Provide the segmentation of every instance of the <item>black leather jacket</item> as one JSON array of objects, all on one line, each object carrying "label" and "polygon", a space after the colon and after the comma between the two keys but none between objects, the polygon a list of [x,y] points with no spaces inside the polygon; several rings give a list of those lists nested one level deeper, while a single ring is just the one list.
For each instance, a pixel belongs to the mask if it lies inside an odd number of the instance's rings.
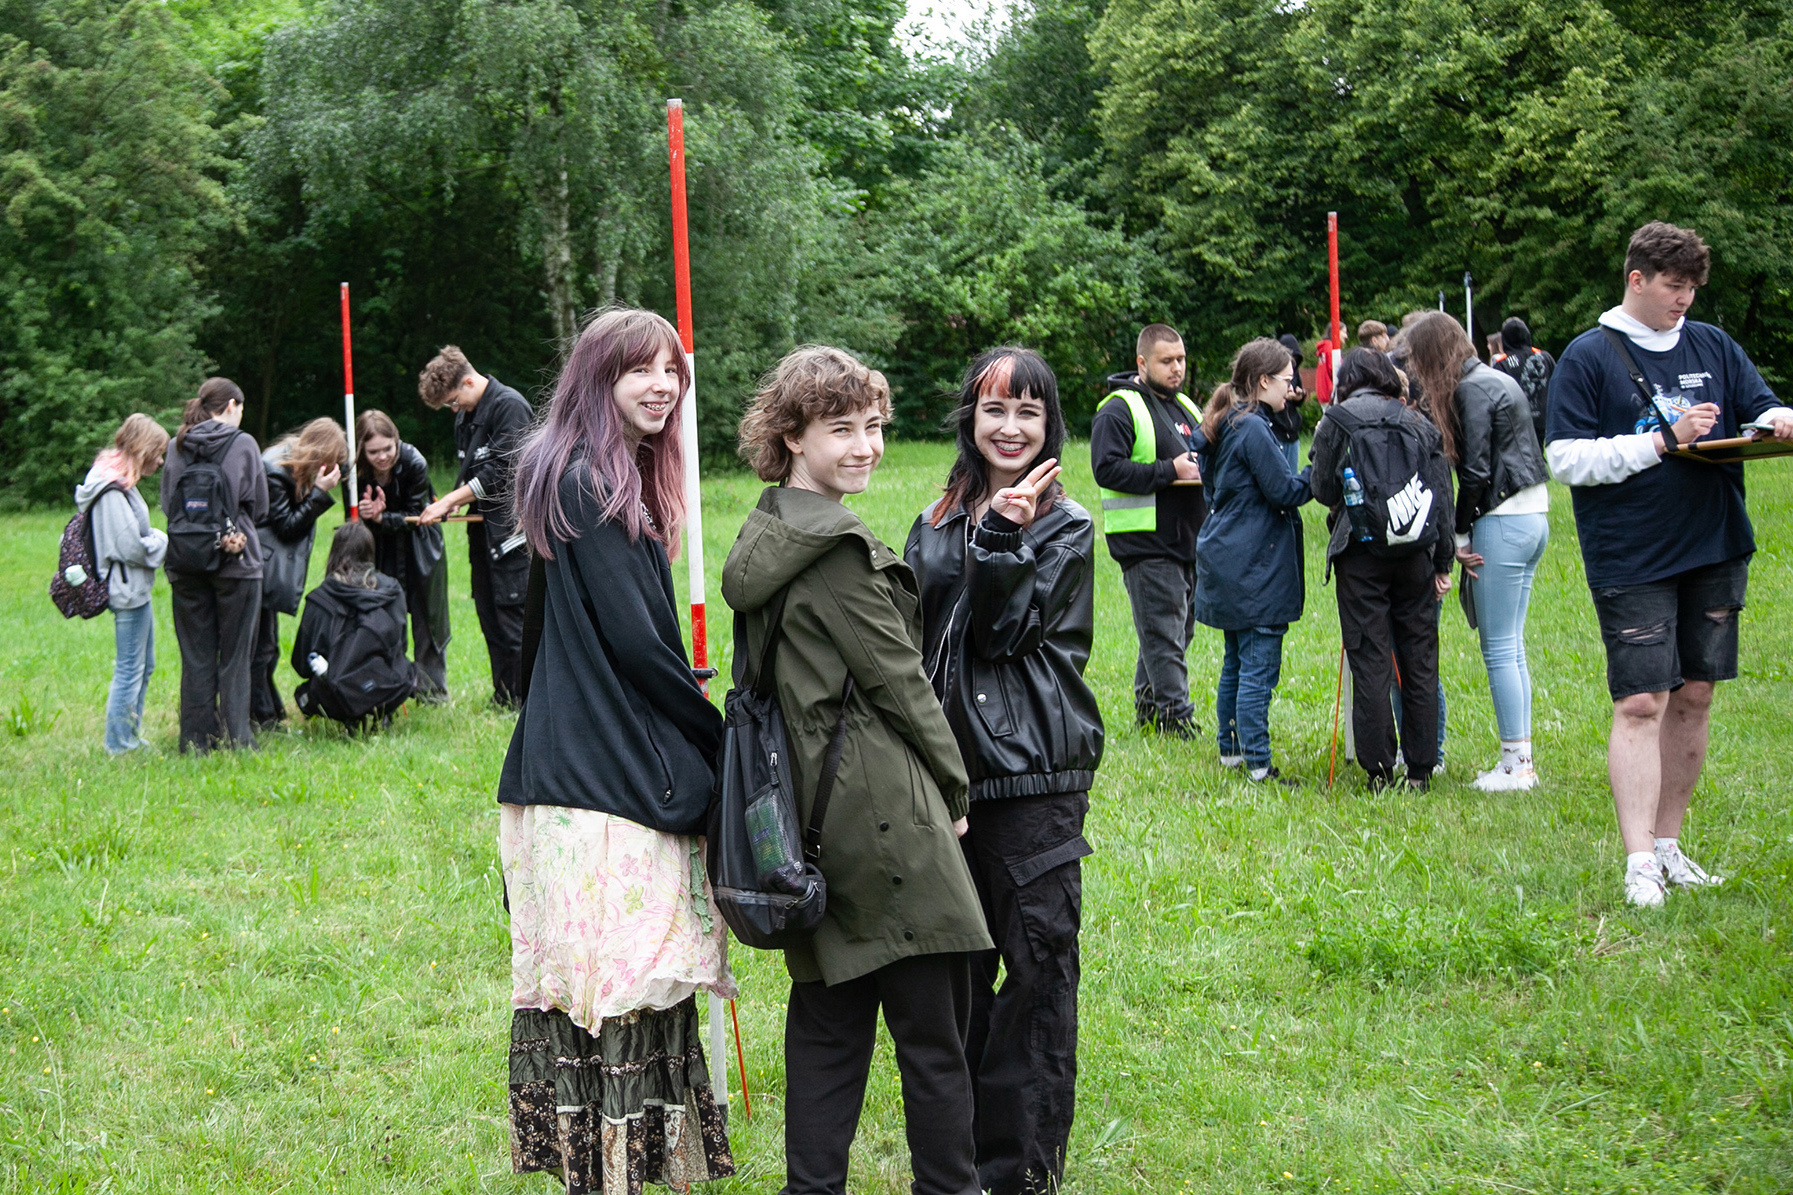
[{"label": "black leather jacket", "polygon": [[296,492],[295,480],[285,462],[289,449],[277,443],[263,455],[268,497],[266,516],[256,524],[264,557],[262,606],[286,614],[296,613],[303,592],[318,519],[335,504],[331,494],[313,485],[302,498]]},{"label": "black leather jacket", "polygon": [[1456,513],[1456,533],[1467,534],[1476,520],[1523,489],[1545,482],[1549,474],[1534,428],[1532,410],[1523,390],[1513,378],[1474,359],[1466,364],[1455,394],[1459,425]]},{"label": "black leather jacket", "polygon": [[1103,753],[1104,730],[1095,695],[1082,676],[1092,647],[1094,591],[1094,522],[1082,507],[1062,494],[1027,530],[991,513],[968,536],[969,514],[961,508],[934,528],[932,505],[917,518],[903,553],[918,579],[925,638],[924,661],[959,744],[969,776],[972,800],[1088,791]]}]

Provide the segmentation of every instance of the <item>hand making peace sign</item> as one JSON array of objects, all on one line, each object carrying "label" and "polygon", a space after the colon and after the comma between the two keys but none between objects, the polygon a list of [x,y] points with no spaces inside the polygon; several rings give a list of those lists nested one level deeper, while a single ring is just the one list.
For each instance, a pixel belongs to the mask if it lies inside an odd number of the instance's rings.
[{"label": "hand making peace sign", "polygon": [[991,502],[990,510],[1026,529],[1036,517],[1038,498],[1062,471],[1055,458],[1043,461],[1013,486],[998,490]]}]

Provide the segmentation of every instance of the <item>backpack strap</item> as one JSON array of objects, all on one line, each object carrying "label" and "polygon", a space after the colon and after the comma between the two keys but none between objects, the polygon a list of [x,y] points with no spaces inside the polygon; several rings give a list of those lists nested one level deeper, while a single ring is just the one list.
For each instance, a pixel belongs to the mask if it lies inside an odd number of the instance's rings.
[{"label": "backpack strap", "polygon": [[1602,324],[1600,330],[1619,354],[1639,395],[1657,417],[1664,440],[1664,454],[1681,451],[1682,446],[1672,430],[1673,421],[1660,404],[1631,351],[1628,337],[1617,330]]},{"label": "backpack strap", "polygon": [[811,815],[804,837],[804,854],[806,861],[813,864],[819,861],[822,830],[844,749],[848,704],[854,691],[854,679],[849,671],[842,690],[842,706],[829,743],[813,801]]}]

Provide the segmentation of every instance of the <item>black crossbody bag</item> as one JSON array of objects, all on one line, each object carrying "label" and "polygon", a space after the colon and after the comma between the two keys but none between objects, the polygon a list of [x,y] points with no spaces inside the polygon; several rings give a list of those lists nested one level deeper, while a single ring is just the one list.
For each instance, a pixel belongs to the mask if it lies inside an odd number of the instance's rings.
[{"label": "black crossbody bag", "polygon": [[1664,440],[1665,455],[1682,451],[1683,447],[1672,429],[1673,421],[1656,397],[1654,392],[1631,351],[1628,336],[1615,329],[1603,324],[1599,328],[1619,354],[1641,398],[1657,417]]},{"label": "black crossbody bag", "polygon": [[[842,691],[842,706],[827,749],[806,829],[798,836],[798,806],[792,780],[787,726],[776,697],[774,675],[788,590],[781,590],[768,609],[767,641],[757,668],[727,694],[720,761],[707,833],[707,868],[716,904],[736,938],[749,947],[772,950],[794,945],[814,931],[826,910],[826,883],[819,866],[822,831],[844,748],[848,705],[855,687],[850,671]],[[747,659],[744,619],[738,611],[735,620],[735,658]]]}]

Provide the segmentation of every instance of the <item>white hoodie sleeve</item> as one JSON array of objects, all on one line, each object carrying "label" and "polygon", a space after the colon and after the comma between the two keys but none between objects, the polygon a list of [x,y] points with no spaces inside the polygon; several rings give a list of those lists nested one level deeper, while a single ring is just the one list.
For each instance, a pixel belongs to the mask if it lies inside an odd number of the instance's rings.
[{"label": "white hoodie sleeve", "polygon": [[1642,433],[1590,439],[1562,439],[1551,441],[1546,448],[1547,461],[1553,475],[1559,480],[1571,486],[1614,484],[1661,463],[1655,445],[1655,431]]}]

